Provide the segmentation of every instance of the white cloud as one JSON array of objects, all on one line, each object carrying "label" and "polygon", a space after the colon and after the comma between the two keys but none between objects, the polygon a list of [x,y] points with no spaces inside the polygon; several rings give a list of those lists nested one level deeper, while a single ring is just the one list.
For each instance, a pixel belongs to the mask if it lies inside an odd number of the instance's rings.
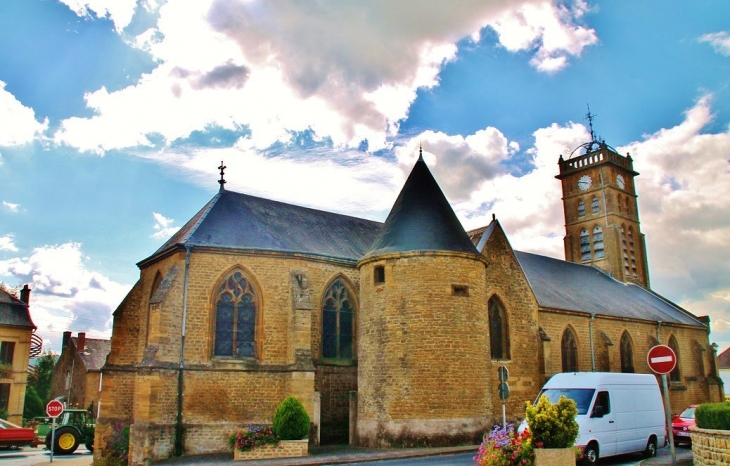
[{"label": "white cloud", "polygon": [[436,87],[443,64],[457,57],[457,42],[467,37],[478,38],[482,28],[496,24],[502,40],[509,43],[512,24],[505,24],[510,14],[516,18],[514,27],[529,30],[529,41],[513,50],[534,49],[537,67],[552,72],[566,65],[568,56],[578,56],[584,47],[595,42],[594,31],[573,24],[586,10],[581,2],[571,9],[546,3],[466,0],[456,5],[446,2],[434,2],[425,7],[415,2],[314,2],[214,0],[192,2],[172,0],[160,7],[156,27],[146,30],[130,43],[150,52],[159,65],[134,85],[110,93],[105,88],[86,94],[87,106],[95,112],[94,117],[65,119],[55,137],[56,142],[103,154],[106,150],[153,145],[148,136],[155,134],[168,143],[212,126],[235,130],[248,128],[253,148],[265,148],[278,141],[288,142],[293,132],[311,131],[316,140],[330,139],[338,149],[357,147],[366,139],[370,152],[389,146],[401,120],[406,117],[418,89]]},{"label": "white cloud", "polygon": [[111,332],[111,313],[122,300],[131,286],[117,283],[87,267],[88,258],[83,256],[80,243],[69,242],[59,245],[36,247],[29,257],[18,257],[0,262],[0,276],[11,277],[19,284],[28,284],[32,291],[30,305],[32,318],[38,327],[38,332],[44,340],[59,343],[64,330],[85,331],[89,337],[108,337]]},{"label": "white cloud", "polygon": [[551,73],[561,70],[567,65],[569,56],[579,56],[585,47],[595,44],[598,39],[594,30],[573,23],[573,18],[581,18],[588,8],[584,1],[577,1],[571,7],[561,4],[554,4],[550,2],[528,3],[509,11],[491,24],[499,37],[501,45],[511,52],[526,51],[536,51],[530,63],[540,71]]},{"label": "white cloud", "polygon": [[36,120],[33,109],[22,105],[12,94],[5,89],[6,83],[0,80],[0,129],[0,146],[12,146],[21,145],[30,142],[37,136],[43,133],[48,127],[48,118],[42,124]]},{"label": "white cloud", "polygon": [[2,202],[3,206],[4,206],[9,210],[12,212],[18,212],[19,206],[20,205],[16,203],[12,203],[5,201]]},{"label": "white cloud", "polygon": [[712,45],[716,52],[726,56],[730,56],[730,34],[726,31],[720,31],[722,32],[710,33],[706,34],[700,37],[699,40],[701,42],[708,42]]},{"label": "white cloud", "polygon": [[181,228],[174,226],[173,227],[174,219],[164,217],[163,215],[155,212],[152,213],[156,223],[153,228],[157,231],[150,237],[157,239],[167,239],[175,233]]},{"label": "white cloud", "polygon": [[0,251],[6,251],[17,252],[18,250],[17,246],[14,243],[14,235],[10,234],[6,234],[8,235],[0,236]]},{"label": "white cloud", "polygon": [[[137,0],[58,0],[65,4],[75,13],[80,17],[89,18],[109,18],[114,24],[117,32],[121,32],[131,22],[137,7]],[[146,3],[145,8],[149,8],[150,1]]]}]

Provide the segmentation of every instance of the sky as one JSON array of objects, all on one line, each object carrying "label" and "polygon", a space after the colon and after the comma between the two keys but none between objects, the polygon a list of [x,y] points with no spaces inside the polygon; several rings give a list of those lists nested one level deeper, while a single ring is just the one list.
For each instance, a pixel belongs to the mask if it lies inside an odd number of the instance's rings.
[{"label": "sky", "polygon": [[590,109],[596,134],[621,153],[633,156],[642,231],[646,236],[652,290],[699,316],[711,316],[711,339],[721,351],[730,346],[730,48],[730,3],[723,0],[563,1],[320,0],[308,2],[273,0],[2,0],[0,12],[0,281],[12,287],[31,286],[31,314],[47,349],[59,352],[62,331],[83,332],[93,339],[111,336],[112,314],[140,275],[136,263],[147,258],[217,193],[220,161],[225,164],[225,189],[383,222],[423,146],[423,156],[466,229],[485,226],[495,213],[515,249],[563,259],[564,222],[557,162],[590,138],[586,114]]}]

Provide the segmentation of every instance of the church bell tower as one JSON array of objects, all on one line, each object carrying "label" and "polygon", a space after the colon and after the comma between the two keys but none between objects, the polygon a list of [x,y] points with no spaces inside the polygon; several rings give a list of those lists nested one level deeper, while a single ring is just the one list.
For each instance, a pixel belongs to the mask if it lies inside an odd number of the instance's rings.
[{"label": "church bell tower", "polygon": [[591,140],[572,151],[567,160],[561,155],[559,162],[559,173],[556,178],[561,180],[566,233],[564,244],[566,261],[596,266],[608,273],[617,280],[650,288],[645,241],[640,229],[637,197],[634,180],[640,174],[633,170],[633,161],[630,155],[623,156],[603,141],[597,141],[593,131],[592,120],[595,115],[586,114],[590,124]]}]

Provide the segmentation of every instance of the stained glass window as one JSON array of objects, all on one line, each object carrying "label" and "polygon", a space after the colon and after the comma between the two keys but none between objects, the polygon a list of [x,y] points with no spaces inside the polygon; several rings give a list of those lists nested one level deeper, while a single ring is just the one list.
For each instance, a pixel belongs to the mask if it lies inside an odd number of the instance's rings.
[{"label": "stained glass window", "polygon": [[624,331],[621,338],[620,347],[621,367],[621,371],[625,373],[631,373],[635,372],[633,361],[633,347],[630,336],[627,331]]},{"label": "stained glass window", "polygon": [[578,372],[577,347],[576,339],[573,332],[570,328],[566,328],[563,334],[561,341],[562,369],[563,372]]},{"label": "stained glass window", "polygon": [[218,298],[216,304],[216,323],[214,356],[226,356],[238,358],[255,357],[255,335],[257,304],[255,292],[249,281],[240,271],[236,271],[225,280],[218,290]]},{"label": "stained glass window", "polygon": [[676,338],[672,335],[669,340],[668,345],[674,352],[676,356],[676,365],[674,369],[670,372],[669,377],[670,381],[676,382],[680,382],[680,358],[678,344]]},{"label": "stained glass window", "polygon": [[488,307],[489,317],[490,337],[491,359],[503,360],[511,358],[509,349],[510,345],[509,336],[507,315],[504,309],[497,299],[493,297],[489,301]]},{"label": "stained glass window", "polygon": [[353,300],[350,292],[342,280],[338,278],[326,290],[324,298],[322,317],[322,350],[323,358],[352,360],[354,356],[353,342],[354,328],[354,313]]}]

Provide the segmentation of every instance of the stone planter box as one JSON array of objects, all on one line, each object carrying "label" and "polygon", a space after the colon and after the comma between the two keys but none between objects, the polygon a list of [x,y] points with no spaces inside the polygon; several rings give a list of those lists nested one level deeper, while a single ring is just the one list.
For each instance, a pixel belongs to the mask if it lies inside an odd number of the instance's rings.
[{"label": "stone planter box", "polygon": [[571,447],[571,448],[534,448],[535,458],[535,466],[575,466],[576,462],[576,456],[575,449]]},{"label": "stone planter box", "polygon": [[702,429],[695,426],[689,428],[692,442],[692,449],[694,465],[699,466],[730,466],[730,431],[722,430]]},{"label": "stone planter box", "polygon": [[248,451],[241,451],[234,448],[234,460],[257,460],[275,458],[281,458],[302,457],[308,455],[308,439],[302,440],[281,440],[278,445],[270,444],[258,446]]}]

